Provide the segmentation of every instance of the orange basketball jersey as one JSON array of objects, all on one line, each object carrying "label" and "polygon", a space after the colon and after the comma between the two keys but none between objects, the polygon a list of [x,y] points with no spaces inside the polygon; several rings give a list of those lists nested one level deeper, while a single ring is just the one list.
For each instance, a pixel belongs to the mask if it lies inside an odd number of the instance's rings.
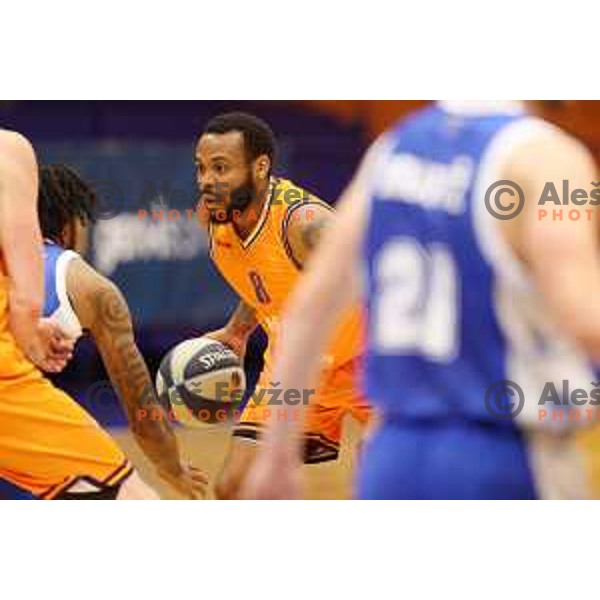
[{"label": "orange basketball jersey", "polygon": [[[258,320],[269,336],[269,350],[271,353],[276,342],[278,322],[286,301],[301,272],[300,266],[296,264],[286,243],[285,232],[290,222],[299,215],[294,209],[301,205],[319,204],[330,208],[326,203],[285,179],[273,178],[268,196],[255,227],[245,241],[240,239],[231,223],[209,224],[210,251],[212,259],[221,273],[244,302],[255,309]],[[362,321],[360,309],[356,306],[346,312],[341,318],[336,328],[323,361],[323,368],[334,368],[355,358],[361,354],[362,332]],[[310,211],[305,218],[310,219]]]},{"label": "orange basketball jersey", "polygon": [[119,486],[132,472],[131,466],[118,446],[78,404],[63,392],[54,387],[20,350],[9,328],[9,279],[0,254],[0,477],[42,498],[71,497],[81,492],[93,491],[115,497]]}]

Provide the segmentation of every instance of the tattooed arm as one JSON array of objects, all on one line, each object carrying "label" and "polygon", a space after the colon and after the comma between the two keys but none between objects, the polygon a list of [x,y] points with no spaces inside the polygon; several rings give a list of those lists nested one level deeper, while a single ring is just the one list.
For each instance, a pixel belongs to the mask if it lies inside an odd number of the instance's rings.
[{"label": "tattooed arm", "polygon": [[320,241],[323,231],[329,224],[333,216],[333,210],[321,204],[309,202],[292,206],[289,210],[287,218],[287,226],[284,230],[284,243],[292,260],[299,268],[303,268],[309,257]]},{"label": "tattooed arm", "polygon": [[160,405],[145,362],[136,345],[129,308],[122,294],[115,284],[98,273],[82,259],[76,259],[70,264],[67,274],[67,291],[82,327],[90,332],[98,348],[111,381],[122,402],[128,418],[130,428],[137,442],[163,479],[183,495],[189,498],[199,498],[203,496],[207,479],[200,470],[182,463],[176,437],[169,424],[167,416]]},{"label": "tattooed arm", "polygon": [[241,299],[236,309],[232,314],[227,324],[223,328],[205,334],[206,336],[221,342],[228,346],[243,360],[245,353],[248,340],[251,335],[258,325],[258,321],[255,315],[255,310]]}]

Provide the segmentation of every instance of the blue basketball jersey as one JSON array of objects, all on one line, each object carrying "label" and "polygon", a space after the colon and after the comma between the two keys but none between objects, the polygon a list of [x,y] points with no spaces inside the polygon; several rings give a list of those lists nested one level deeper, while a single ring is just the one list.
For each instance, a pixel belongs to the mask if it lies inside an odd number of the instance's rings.
[{"label": "blue basketball jersey", "polygon": [[486,188],[498,178],[499,166],[518,141],[552,126],[519,110],[470,113],[448,111],[440,105],[433,105],[412,116],[386,135],[373,151],[369,176],[370,214],[364,250],[368,290],[368,341],[365,378],[367,394],[386,416],[416,419],[458,416],[480,421],[497,421],[497,416],[484,401],[491,385],[504,380],[518,381],[529,401],[518,419],[533,422],[537,420],[537,402],[543,381],[558,377],[586,381],[588,386],[595,373],[586,359],[559,332],[544,310],[521,264],[515,258],[499,234],[498,221],[487,211],[484,200]]},{"label": "blue basketball jersey", "polygon": [[67,291],[67,269],[71,261],[80,255],[70,250],[66,250],[56,243],[46,240],[44,244],[44,272],[45,294],[43,312],[43,317],[50,317],[58,321],[63,331],[68,335],[76,339],[82,335],[82,329],[79,320],[71,304]]}]

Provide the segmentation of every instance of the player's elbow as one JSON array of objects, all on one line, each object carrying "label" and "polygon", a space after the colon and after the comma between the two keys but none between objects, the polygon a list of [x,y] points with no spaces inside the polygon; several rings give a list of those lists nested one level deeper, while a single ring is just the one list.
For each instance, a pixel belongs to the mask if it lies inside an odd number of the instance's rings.
[{"label": "player's elbow", "polygon": [[596,299],[600,293],[600,275],[593,261],[588,261],[582,256],[578,262],[569,260],[555,262],[554,265],[547,265],[534,271],[536,287],[541,291],[545,306],[549,309],[551,317],[565,337],[573,342],[589,357],[596,362],[600,362],[600,313],[597,309]]}]

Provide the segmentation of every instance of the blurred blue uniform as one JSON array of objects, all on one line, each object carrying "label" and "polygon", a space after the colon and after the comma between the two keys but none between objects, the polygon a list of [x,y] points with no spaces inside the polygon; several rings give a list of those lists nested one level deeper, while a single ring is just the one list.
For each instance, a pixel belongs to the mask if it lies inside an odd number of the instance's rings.
[{"label": "blurred blue uniform", "polygon": [[535,498],[536,492],[525,441],[514,418],[497,418],[484,401],[489,387],[500,380],[516,379],[510,368],[513,352],[510,334],[506,332],[498,284],[505,281],[511,288],[518,266],[509,264],[491,216],[484,204],[485,191],[514,140],[533,132],[543,124],[516,107],[482,112],[459,111],[438,103],[420,111],[383,136],[370,151],[365,176],[369,192],[370,213],[364,250],[368,285],[368,341],[365,382],[367,395],[382,415],[381,426],[365,446],[358,483],[359,498]]}]

